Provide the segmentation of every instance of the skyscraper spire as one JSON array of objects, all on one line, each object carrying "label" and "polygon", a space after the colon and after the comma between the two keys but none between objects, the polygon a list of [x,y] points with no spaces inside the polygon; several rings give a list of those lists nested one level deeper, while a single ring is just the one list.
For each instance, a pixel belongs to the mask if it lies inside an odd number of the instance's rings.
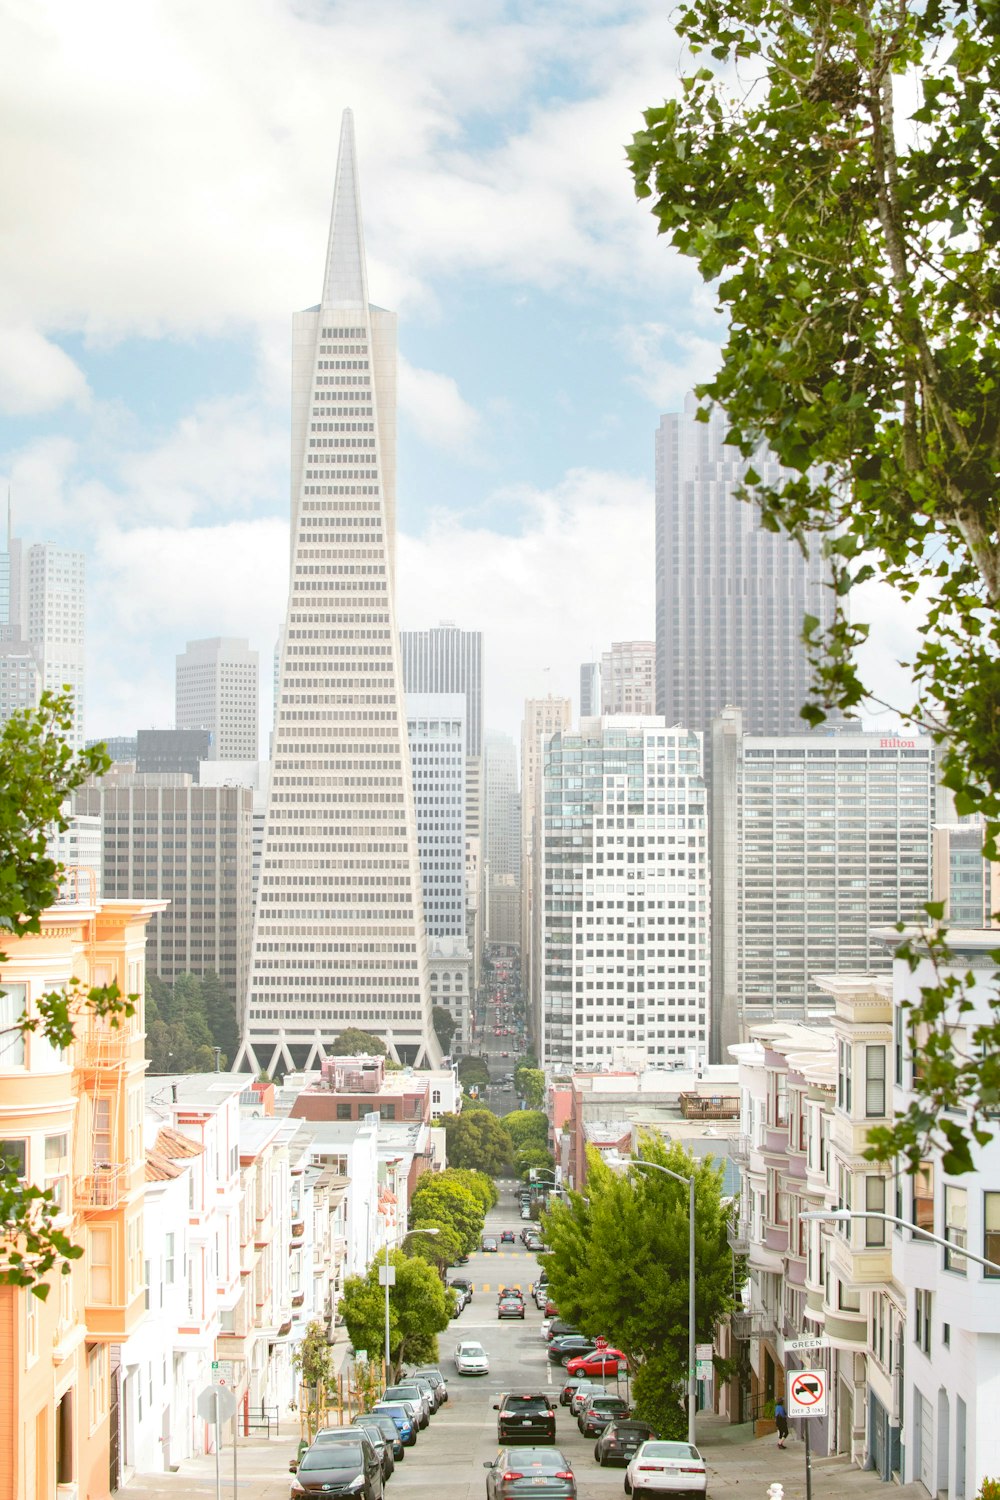
[{"label": "skyscraper spire", "polygon": [[281,656],[270,791],[239,1065],[276,1071],[317,1066],[344,1027],[357,1027],[384,1039],[397,1062],[436,1063],[441,1053],[432,1028],[423,909],[393,585],[395,494],[395,315],[368,303],[352,117],[344,112],[322,303],[293,319],[292,550],[288,611]]}]

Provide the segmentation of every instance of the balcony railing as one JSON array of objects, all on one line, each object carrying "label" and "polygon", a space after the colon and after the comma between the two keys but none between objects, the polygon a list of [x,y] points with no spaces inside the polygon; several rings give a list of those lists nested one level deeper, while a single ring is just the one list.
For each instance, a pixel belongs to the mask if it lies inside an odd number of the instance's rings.
[{"label": "balcony railing", "polygon": [[76,1042],[77,1065],[87,1071],[119,1068],[127,1058],[129,1050],[135,1038],[132,1029],[120,1028],[102,1028],[88,1032]]},{"label": "balcony railing", "polygon": [[679,1096],[682,1115],[687,1119],[735,1120],[740,1116],[740,1097],[736,1095],[707,1095],[698,1093],[682,1092]]},{"label": "balcony railing", "polygon": [[113,1163],[96,1166],[91,1173],[76,1179],[74,1192],[77,1208],[84,1212],[95,1212],[116,1208],[122,1201],[128,1190],[129,1168],[124,1164]]},{"label": "balcony railing", "polygon": [[750,1311],[739,1311],[730,1314],[730,1325],[733,1338],[739,1340],[748,1340],[773,1331],[775,1324],[773,1315],[761,1309]]},{"label": "balcony railing", "polygon": [[748,1254],[750,1243],[750,1220],[734,1214],[729,1220],[727,1226],[727,1240],[734,1253],[741,1254]]},{"label": "balcony railing", "polygon": [[731,1139],[729,1153],[732,1160],[737,1163],[748,1164],[751,1146],[751,1140],[749,1134],[739,1134]]}]

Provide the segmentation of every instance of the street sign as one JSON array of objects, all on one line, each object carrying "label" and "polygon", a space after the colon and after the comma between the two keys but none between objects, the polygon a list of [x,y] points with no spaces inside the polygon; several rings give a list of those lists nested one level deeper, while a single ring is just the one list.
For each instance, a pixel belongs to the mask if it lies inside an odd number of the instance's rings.
[{"label": "street sign", "polygon": [[706,1382],[713,1380],[714,1370],[714,1366],[711,1360],[704,1361],[699,1359],[696,1365],[696,1378],[700,1381]]},{"label": "street sign", "polygon": [[222,1386],[233,1388],[235,1384],[234,1375],[234,1361],[229,1360],[212,1361],[212,1375],[213,1383]]},{"label": "street sign", "polygon": [[827,1376],[825,1370],[804,1370],[795,1372],[788,1386],[787,1413],[789,1417],[818,1416],[827,1416]]},{"label": "street sign", "polygon": [[594,1342],[596,1350],[605,1350],[608,1346],[608,1341],[606,1337],[597,1337]]},{"label": "street sign", "polygon": [[229,1420],[236,1414],[237,1404],[236,1397],[229,1388],[218,1385],[209,1385],[197,1397],[197,1408],[199,1416],[212,1426]]},{"label": "street sign", "polygon": [[379,1285],[384,1286],[394,1286],[396,1282],[396,1269],[393,1265],[387,1266],[380,1264],[378,1277]]},{"label": "street sign", "polygon": [[784,1352],[798,1352],[829,1347],[830,1343],[829,1335],[815,1335],[796,1339],[785,1339],[784,1344]]},{"label": "street sign", "polygon": [[700,1343],[695,1345],[696,1359],[701,1362],[712,1361],[714,1352],[714,1347],[712,1343]]}]

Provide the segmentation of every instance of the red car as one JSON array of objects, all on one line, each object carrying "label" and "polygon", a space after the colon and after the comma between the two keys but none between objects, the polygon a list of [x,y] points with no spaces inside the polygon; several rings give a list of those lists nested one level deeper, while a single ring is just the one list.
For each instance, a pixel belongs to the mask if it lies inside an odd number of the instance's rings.
[{"label": "red car", "polygon": [[610,1347],[602,1351],[595,1350],[572,1359],[566,1366],[567,1375],[600,1376],[602,1373],[612,1375],[616,1374],[620,1363],[625,1362],[625,1356],[622,1351]]}]

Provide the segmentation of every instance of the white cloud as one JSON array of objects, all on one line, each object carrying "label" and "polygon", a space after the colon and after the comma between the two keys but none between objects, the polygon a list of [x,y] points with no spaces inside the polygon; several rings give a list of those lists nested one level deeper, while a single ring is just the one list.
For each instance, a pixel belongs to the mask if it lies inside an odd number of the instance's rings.
[{"label": "white cloud", "polygon": [[83,405],[89,400],[89,389],[83,372],[61,348],[47,339],[31,326],[0,327],[0,410],[12,415],[30,415],[51,410],[68,403]]},{"label": "white cloud", "polygon": [[398,364],[398,397],[400,414],[409,419],[417,436],[431,446],[452,452],[469,452],[480,435],[481,421],[479,413],[461,395],[457,383],[452,377],[411,365],[405,358],[400,357]]},{"label": "white cloud", "polygon": [[685,396],[696,385],[710,378],[718,370],[722,329],[720,325],[716,340],[679,328],[658,322],[626,327],[623,331],[620,342],[627,359],[636,368],[631,383],[662,411],[682,410]]}]

